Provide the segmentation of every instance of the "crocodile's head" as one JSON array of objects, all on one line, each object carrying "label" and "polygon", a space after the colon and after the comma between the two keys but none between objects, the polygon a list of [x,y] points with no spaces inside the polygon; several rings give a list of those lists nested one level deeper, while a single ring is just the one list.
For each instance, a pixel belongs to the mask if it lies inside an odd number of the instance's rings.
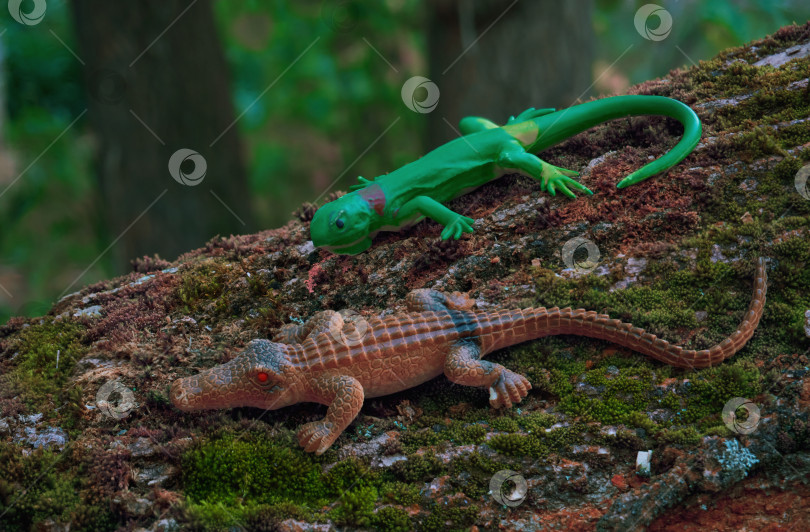
[{"label": "crocodile's head", "polygon": [[297,402],[297,397],[292,385],[294,383],[292,366],[287,358],[284,346],[267,340],[255,340],[250,343],[245,351],[230,361],[192,376],[176,380],[172,383],[170,395],[172,403],[181,410],[186,411],[247,406],[269,409],[277,409]]},{"label": "crocodile's head", "polygon": [[311,239],[314,245],[336,253],[353,255],[363,252],[371,246],[372,239],[370,233],[371,222],[374,211],[367,201],[359,193],[355,192],[343,196],[334,201],[326,204],[317,210],[310,224]]}]

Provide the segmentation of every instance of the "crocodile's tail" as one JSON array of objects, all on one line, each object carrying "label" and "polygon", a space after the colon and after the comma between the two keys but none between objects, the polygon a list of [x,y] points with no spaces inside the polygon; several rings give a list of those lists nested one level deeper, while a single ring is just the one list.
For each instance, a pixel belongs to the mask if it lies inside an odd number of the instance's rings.
[{"label": "crocodile's tail", "polygon": [[660,115],[677,119],[684,127],[684,133],[679,143],[667,153],[632,173],[620,181],[616,187],[622,188],[639,182],[651,176],[670,168],[685,158],[699,142],[702,131],[700,120],[692,109],[678,100],[659,96],[630,95],[611,97],[588,102],[532,119],[539,128],[538,139],[526,150],[535,153],[557,144],[570,137],[606,121],[630,116],[647,115]]},{"label": "crocodile's tail", "polygon": [[477,317],[479,327],[477,332],[483,354],[515,344],[545,336],[561,334],[573,334],[607,340],[642,353],[672,366],[691,368],[699,368],[716,366],[740,350],[752,336],[762,315],[765,301],[767,280],[765,258],[759,258],[758,263],[753,298],[742,322],[734,333],[720,343],[708,349],[697,351],[674,345],[630,324],[611,318],[607,315],[581,309],[537,308],[479,313]]}]

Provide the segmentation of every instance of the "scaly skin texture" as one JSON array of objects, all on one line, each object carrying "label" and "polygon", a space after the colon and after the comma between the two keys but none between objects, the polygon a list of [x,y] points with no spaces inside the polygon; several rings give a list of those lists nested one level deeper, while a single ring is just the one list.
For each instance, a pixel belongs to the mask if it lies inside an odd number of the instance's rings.
[{"label": "scaly skin texture", "polygon": [[171,401],[183,411],[244,406],[275,409],[301,402],[315,402],[329,405],[324,420],[304,424],[298,433],[299,443],[308,451],[320,454],[327,450],[358,413],[365,397],[378,397],[414,387],[443,373],[456,384],[488,388],[491,406],[508,408],[521,401],[532,387],[526,378],[496,363],[483,360],[484,356],[498,349],[549,335],[576,334],[610,341],[674,366],[692,368],[716,366],[742,348],[754,333],[763,312],[766,290],[765,259],[759,258],[753,298],[739,328],[722,342],[709,349],[697,351],[679,347],[620,320],[582,309],[536,308],[489,311],[473,311],[474,301],[459,293],[447,294],[427,289],[411,291],[406,300],[409,312],[361,322],[346,321],[340,313],[333,311],[319,312],[303,325],[287,324],[273,340],[253,340],[246,350],[229,362],[192,376],[176,380],[171,387]]},{"label": "scaly skin texture", "polygon": [[676,100],[658,96],[616,96],[593,101],[558,111],[551,109],[529,109],[500,126],[484,118],[466,117],[460,123],[461,137],[443,145],[421,158],[390,173],[371,180],[359,177],[360,184],[351,187],[353,191],[321,207],[315,214],[309,227],[314,245],[341,254],[357,254],[371,246],[373,236],[380,230],[399,230],[428,217],[444,226],[441,239],[458,238],[465,232],[471,232],[474,220],[454,212],[442,204],[507,173],[519,171],[539,181],[543,190],[555,195],[557,190],[573,198],[572,188],[591,194],[590,190],[573,179],[579,173],[547,164],[534,154],[605,121],[636,115],[661,115],[678,119],[684,126],[684,136],[672,150],[624,178],[617,186],[621,188],[637,183],[677,164],[693,150],[701,137],[701,124],[696,114],[686,105]]}]

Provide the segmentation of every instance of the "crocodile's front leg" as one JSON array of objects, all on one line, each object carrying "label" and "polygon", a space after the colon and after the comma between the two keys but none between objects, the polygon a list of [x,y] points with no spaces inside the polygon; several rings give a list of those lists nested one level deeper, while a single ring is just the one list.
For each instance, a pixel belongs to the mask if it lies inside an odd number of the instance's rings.
[{"label": "crocodile's front leg", "polygon": [[435,200],[427,196],[417,196],[404,204],[397,214],[398,218],[405,219],[409,218],[415,214],[426,216],[443,225],[444,228],[441,234],[441,239],[446,240],[450,238],[458,239],[464,233],[471,233],[473,230],[471,225],[475,220],[456,213]]},{"label": "crocodile's front leg", "polygon": [[325,418],[319,421],[307,423],[301,427],[297,434],[299,444],[308,452],[314,452],[319,455],[326,451],[357,415],[362,407],[364,396],[363,387],[357,379],[346,375],[327,375],[317,377],[309,382],[310,392],[309,400],[329,405]]},{"label": "crocodile's front leg", "polygon": [[480,359],[480,349],[471,341],[459,341],[452,345],[445,361],[444,374],[453,382],[463,385],[489,388],[491,406],[495,408],[503,407],[510,408],[512,404],[520,402],[527,394],[531,386],[530,382],[523,376],[513,372],[499,364]]}]

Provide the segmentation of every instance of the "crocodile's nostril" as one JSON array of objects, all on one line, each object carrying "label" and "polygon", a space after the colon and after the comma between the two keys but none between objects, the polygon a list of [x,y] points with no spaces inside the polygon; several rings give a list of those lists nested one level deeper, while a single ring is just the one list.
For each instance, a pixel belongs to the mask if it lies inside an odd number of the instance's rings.
[{"label": "crocodile's nostril", "polygon": [[180,378],[172,383],[170,392],[170,396],[171,400],[175,406],[181,406],[187,403],[186,394],[184,393],[184,389]]}]

